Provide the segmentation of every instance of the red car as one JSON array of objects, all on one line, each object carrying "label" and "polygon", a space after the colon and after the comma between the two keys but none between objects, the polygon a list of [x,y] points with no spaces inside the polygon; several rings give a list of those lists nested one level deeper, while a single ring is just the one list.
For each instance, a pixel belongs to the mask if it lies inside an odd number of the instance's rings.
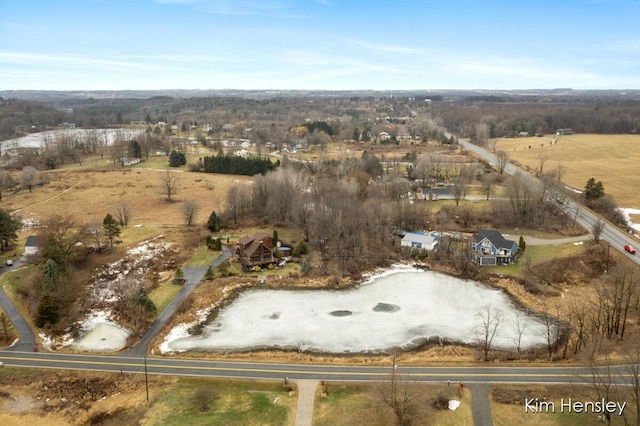
[{"label": "red car", "polygon": [[629,252],[630,254],[634,254],[636,253],[636,249],[633,246],[629,245],[625,245],[624,247],[625,251]]}]

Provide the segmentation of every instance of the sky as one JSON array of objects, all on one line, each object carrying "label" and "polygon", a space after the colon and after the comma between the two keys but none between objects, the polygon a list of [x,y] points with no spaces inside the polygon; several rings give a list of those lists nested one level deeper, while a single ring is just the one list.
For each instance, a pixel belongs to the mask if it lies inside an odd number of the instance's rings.
[{"label": "sky", "polygon": [[343,90],[547,89],[562,88],[585,89],[640,89],[640,0],[212,0],[0,0],[0,90],[149,90],[158,89]]}]

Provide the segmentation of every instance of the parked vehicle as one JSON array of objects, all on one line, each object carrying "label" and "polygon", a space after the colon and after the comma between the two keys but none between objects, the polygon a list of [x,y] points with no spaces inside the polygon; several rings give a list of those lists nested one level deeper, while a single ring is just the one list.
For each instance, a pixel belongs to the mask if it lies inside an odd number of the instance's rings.
[{"label": "parked vehicle", "polygon": [[10,266],[14,265],[13,264],[13,261],[11,259],[7,259],[6,261],[5,259],[5,265]]},{"label": "parked vehicle", "polygon": [[633,246],[629,245],[625,245],[624,247],[625,251],[629,252],[630,254],[634,254],[636,253],[636,249]]}]

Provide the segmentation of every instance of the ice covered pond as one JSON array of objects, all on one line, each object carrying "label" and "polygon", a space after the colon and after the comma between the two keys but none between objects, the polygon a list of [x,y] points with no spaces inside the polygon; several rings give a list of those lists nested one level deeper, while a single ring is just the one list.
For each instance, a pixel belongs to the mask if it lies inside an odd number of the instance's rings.
[{"label": "ice covered pond", "polygon": [[516,316],[522,332],[521,348],[543,346],[546,342],[546,329],[541,320],[522,311],[502,292],[473,281],[464,280],[431,271],[412,270],[389,271],[373,277],[357,288],[342,291],[314,290],[301,291],[256,289],[242,292],[237,299],[221,310],[215,319],[205,326],[203,333],[197,336],[188,336],[183,332],[187,327],[177,327],[166,337],[161,349],[165,352],[178,352],[194,350],[235,352],[269,348],[293,349],[303,351],[342,353],[375,352],[396,348],[409,349],[417,346],[429,339],[455,341],[472,344],[477,342],[476,331],[481,323],[480,312],[490,306],[492,310],[499,313],[500,321],[493,343],[494,348],[514,349],[517,333]]}]

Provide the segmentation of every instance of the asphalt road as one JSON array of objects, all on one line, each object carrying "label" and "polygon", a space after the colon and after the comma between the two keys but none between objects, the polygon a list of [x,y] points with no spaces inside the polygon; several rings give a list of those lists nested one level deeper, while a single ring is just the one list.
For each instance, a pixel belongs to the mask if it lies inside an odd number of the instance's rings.
[{"label": "asphalt road", "polygon": [[[148,347],[156,336],[172,317],[177,309],[183,301],[194,289],[203,278],[209,266],[203,266],[201,267],[185,267],[183,270],[186,282],[175,297],[150,326],[142,337],[134,347],[123,352],[122,356],[134,356],[143,357],[148,351]],[[214,269],[233,255],[232,248],[222,245],[222,253],[209,265]]]},{"label": "asphalt road", "polygon": [[[629,253],[624,250],[624,246],[628,244],[638,246],[638,241],[631,235],[622,231],[602,217],[593,212],[583,205],[566,197],[566,195],[550,191],[549,195],[550,199],[555,199],[560,196],[563,202],[559,207],[570,217],[575,217],[577,222],[581,224],[585,229],[591,231],[598,220],[605,224],[600,238],[609,243],[613,249],[617,250],[625,255],[634,262],[640,264],[640,257]],[[487,161],[493,165],[497,165],[497,160],[495,155],[484,149],[478,146],[465,141],[459,140],[460,145],[477,156]],[[514,175],[518,174],[534,186],[541,188],[542,184],[539,179],[519,169],[514,165],[510,163],[505,166],[504,171],[509,174]]]},{"label": "asphalt road", "polygon": [[[185,359],[177,358],[110,356],[12,351],[0,351],[0,360],[7,366],[52,369],[85,370],[122,372],[143,374],[146,370],[148,374],[251,379],[270,379],[281,380],[287,377],[293,380],[362,381],[374,381],[389,380],[392,367],[378,366],[287,364],[237,362]],[[404,380],[419,382],[457,383],[461,381],[467,383],[543,383],[547,384],[568,383],[589,383],[593,374],[588,367],[407,367],[397,366],[396,374]],[[616,366],[612,375],[617,381],[623,381],[625,377],[629,377],[624,366]]]},{"label": "asphalt road", "polygon": [[[12,322],[19,336],[19,341],[16,345],[12,346],[9,350],[23,351],[32,349],[35,345],[35,336],[30,327],[22,317],[8,297],[3,287],[0,287],[0,305]],[[15,259],[11,267],[6,266],[0,270],[0,275],[8,271],[18,269],[27,262],[26,256]]]}]

